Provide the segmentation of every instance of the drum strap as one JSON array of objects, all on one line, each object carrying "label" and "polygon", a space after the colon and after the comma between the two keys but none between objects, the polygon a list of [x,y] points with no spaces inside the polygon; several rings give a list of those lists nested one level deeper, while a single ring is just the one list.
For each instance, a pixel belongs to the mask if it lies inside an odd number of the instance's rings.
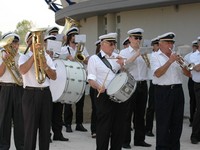
[{"label": "drum strap", "polygon": [[109,69],[111,69],[112,72],[116,74],[113,70],[111,65],[108,60],[104,57],[103,58],[101,54],[100,51],[97,55]]}]

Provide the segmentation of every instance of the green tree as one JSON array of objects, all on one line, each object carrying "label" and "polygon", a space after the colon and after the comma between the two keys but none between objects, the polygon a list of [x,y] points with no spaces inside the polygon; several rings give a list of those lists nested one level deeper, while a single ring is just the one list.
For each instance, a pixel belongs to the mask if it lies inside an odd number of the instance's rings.
[{"label": "green tree", "polygon": [[33,21],[24,20],[20,22],[16,25],[16,28],[15,33],[16,33],[20,36],[21,40],[21,44],[24,45],[25,45],[25,41],[24,41],[26,33],[29,31],[30,31],[30,29],[34,26],[32,22]]}]

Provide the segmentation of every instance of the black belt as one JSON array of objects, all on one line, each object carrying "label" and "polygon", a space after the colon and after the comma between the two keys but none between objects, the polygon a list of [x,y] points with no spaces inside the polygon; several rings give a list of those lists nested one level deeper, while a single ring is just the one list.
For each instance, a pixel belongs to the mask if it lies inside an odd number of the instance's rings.
[{"label": "black belt", "polygon": [[13,87],[20,86],[18,84],[14,83],[0,83],[0,86],[9,86]]},{"label": "black belt", "polygon": [[162,88],[173,89],[178,88],[182,86],[182,84],[174,84],[170,85],[154,85],[157,87]]},{"label": "black belt", "polygon": [[[194,81],[195,84],[200,84],[200,82],[196,82]],[[193,81],[193,80],[192,79],[192,81]]]},{"label": "black belt", "polygon": [[34,87],[26,86],[25,89],[30,90],[41,90],[39,91],[45,90],[49,90],[49,87]]},{"label": "black belt", "polygon": [[144,84],[148,82],[145,80],[141,81],[137,81],[138,84]]}]

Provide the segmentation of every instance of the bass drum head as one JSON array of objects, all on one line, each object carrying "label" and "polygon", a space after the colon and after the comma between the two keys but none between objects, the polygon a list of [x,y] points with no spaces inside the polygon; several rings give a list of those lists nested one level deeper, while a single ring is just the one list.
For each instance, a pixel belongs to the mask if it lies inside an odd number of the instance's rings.
[{"label": "bass drum head", "polygon": [[58,101],[61,97],[65,89],[65,87],[67,80],[67,73],[65,67],[65,66],[62,60],[54,60],[54,61],[56,68],[57,77],[56,80],[50,80],[50,88],[52,96],[53,102],[58,102]]},{"label": "bass drum head", "polygon": [[67,73],[67,81],[65,90],[63,95],[60,100],[63,103],[71,104],[76,103],[80,100],[84,93],[86,85],[86,72],[83,66],[80,62],[66,61],[64,61],[65,66]]},{"label": "bass drum head", "polygon": [[108,95],[112,95],[118,92],[119,90],[120,92],[121,87],[127,82],[128,78],[126,73],[124,72],[121,73],[117,75],[116,76],[110,83],[108,86],[107,93]]}]

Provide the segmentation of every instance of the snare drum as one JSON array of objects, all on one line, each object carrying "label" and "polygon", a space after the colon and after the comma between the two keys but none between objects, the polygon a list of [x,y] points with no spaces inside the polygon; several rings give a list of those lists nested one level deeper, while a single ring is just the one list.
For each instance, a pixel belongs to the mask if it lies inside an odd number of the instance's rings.
[{"label": "snare drum", "polygon": [[136,88],[137,83],[133,77],[133,76],[128,73],[124,72],[122,72],[117,75],[116,76],[110,83],[108,86],[107,90],[107,94],[111,97],[109,98],[114,101],[119,103],[124,102],[129,99],[135,90]]},{"label": "snare drum", "polygon": [[50,89],[52,94],[53,102],[58,102],[72,104],[78,102],[84,93],[86,85],[86,72],[83,66],[80,62],[76,62],[65,60],[59,59],[55,59],[54,62],[56,67],[57,79],[55,80],[50,80]]}]

